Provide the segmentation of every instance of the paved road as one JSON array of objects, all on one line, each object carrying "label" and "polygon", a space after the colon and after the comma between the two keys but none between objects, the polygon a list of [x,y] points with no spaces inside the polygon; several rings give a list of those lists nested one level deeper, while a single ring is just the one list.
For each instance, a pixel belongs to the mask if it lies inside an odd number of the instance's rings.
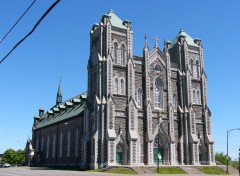
[{"label": "paved road", "polygon": [[[87,172],[77,171],[55,170],[51,170],[44,168],[38,168],[20,167],[13,167],[9,168],[0,168],[0,176],[78,176],[82,175],[87,176],[98,176],[96,175],[104,176],[102,175],[109,176],[126,176],[126,174],[117,174],[101,173]],[[190,176],[190,174],[185,175],[181,174],[182,175],[173,175],[176,176]],[[158,174],[149,174],[149,176],[155,176]],[[204,176],[201,174],[197,175],[200,176]],[[235,175],[233,176],[239,176],[237,175],[239,174]],[[194,176],[197,176],[195,173]],[[137,175],[140,176],[140,175],[141,174]],[[161,176],[163,176],[162,174]],[[212,174],[211,176],[213,176]]]}]

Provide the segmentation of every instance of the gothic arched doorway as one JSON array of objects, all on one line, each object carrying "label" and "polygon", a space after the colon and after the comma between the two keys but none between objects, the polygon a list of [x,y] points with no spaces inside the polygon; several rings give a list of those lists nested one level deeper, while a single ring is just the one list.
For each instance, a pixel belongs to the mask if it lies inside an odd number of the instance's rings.
[{"label": "gothic arched doorway", "polygon": [[159,159],[159,163],[162,164],[163,164],[164,158],[164,152],[162,143],[160,139],[158,141],[158,135],[157,135],[154,141],[153,152],[154,159],[154,163],[157,164]]},{"label": "gothic arched doorway", "polygon": [[119,164],[123,164],[123,151],[122,146],[118,144],[116,148],[116,163]]}]

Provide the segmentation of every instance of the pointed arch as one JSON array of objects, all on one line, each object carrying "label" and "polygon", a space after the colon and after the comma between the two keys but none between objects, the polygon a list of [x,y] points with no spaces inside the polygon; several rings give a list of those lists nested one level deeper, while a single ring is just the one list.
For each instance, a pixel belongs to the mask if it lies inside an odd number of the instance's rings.
[{"label": "pointed arch", "polygon": [[201,103],[200,98],[200,91],[198,89],[196,92],[196,104],[201,104],[200,101]]},{"label": "pointed arch", "polygon": [[158,77],[155,79],[154,88],[154,107],[157,108],[161,108],[162,106],[163,86],[162,80]]}]

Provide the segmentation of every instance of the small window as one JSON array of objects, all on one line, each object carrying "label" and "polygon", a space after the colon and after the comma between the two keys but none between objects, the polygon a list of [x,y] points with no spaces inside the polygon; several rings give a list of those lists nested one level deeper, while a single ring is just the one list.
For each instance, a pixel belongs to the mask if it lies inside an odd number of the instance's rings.
[{"label": "small window", "polygon": [[49,135],[47,136],[47,140],[46,153],[46,158],[50,157],[49,156]]},{"label": "small window", "polygon": [[155,65],[154,69],[156,72],[160,72],[161,70],[161,69],[160,65]]}]

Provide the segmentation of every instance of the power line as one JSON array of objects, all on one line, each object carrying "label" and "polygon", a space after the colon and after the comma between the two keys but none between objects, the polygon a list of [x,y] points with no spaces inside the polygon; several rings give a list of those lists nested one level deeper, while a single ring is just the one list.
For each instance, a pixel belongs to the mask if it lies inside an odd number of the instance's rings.
[{"label": "power line", "polygon": [[0,64],[16,49],[22,42],[32,34],[41,22],[48,14],[60,1],[61,0],[56,0],[47,10],[37,22],[34,26],[32,30],[19,41],[8,53],[4,56],[0,62]]},{"label": "power line", "polygon": [[14,28],[19,22],[28,11],[33,5],[36,1],[37,0],[34,0],[30,5],[20,17],[11,28],[4,36],[0,41],[1,44],[3,41]]}]

